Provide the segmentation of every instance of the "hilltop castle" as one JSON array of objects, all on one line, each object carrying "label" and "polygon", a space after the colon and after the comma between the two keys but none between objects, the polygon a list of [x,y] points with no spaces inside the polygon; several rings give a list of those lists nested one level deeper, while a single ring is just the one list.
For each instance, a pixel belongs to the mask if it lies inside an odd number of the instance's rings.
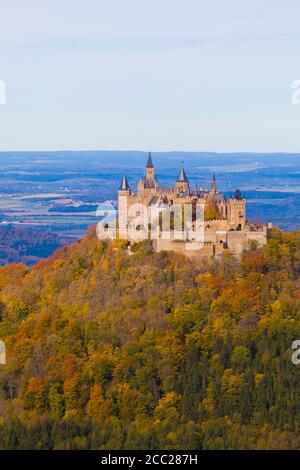
[{"label": "hilltop castle", "polygon": [[[259,246],[267,243],[268,227],[264,225],[247,224],[246,213],[246,197],[237,189],[232,197],[227,198],[217,190],[217,184],[215,174],[212,179],[211,189],[197,188],[196,184],[192,190],[182,164],[175,186],[171,187],[161,187],[155,175],[151,152],[149,152],[145,173],[145,177],[139,180],[136,193],[131,191],[126,176],[123,176],[118,194],[118,207],[119,233],[120,237],[135,241],[145,238],[154,238],[153,244],[156,251],[166,250],[183,251],[192,256],[205,256],[218,255],[225,251],[238,255],[253,241]],[[151,228],[147,222],[150,212],[159,220],[160,214],[167,209],[170,213],[174,207],[192,207],[191,225],[184,227],[183,236],[179,236],[174,228],[169,230],[168,235],[161,231],[161,224],[157,224],[155,237],[151,237],[150,232]],[[201,225],[197,226],[196,213],[197,207],[201,207],[203,216]],[[128,236],[128,227],[135,229],[134,236]],[[201,230],[202,238],[197,236]]]}]

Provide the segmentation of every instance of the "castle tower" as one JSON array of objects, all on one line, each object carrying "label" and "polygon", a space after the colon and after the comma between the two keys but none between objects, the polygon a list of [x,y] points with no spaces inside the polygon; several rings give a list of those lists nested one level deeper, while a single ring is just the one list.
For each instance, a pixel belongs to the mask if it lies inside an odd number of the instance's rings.
[{"label": "castle tower", "polygon": [[148,159],[146,167],[146,181],[150,182],[154,187],[154,168],[152,160],[151,152],[149,152],[148,157]]},{"label": "castle tower", "polygon": [[179,173],[178,179],[176,182],[176,188],[182,192],[189,190],[189,184],[185,171],[183,167],[183,163],[182,161],[182,166]]},{"label": "castle tower", "polygon": [[216,194],[217,194],[217,187],[216,180],[216,176],[217,175],[213,174],[212,185],[211,184],[211,189],[208,196],[208,200],[210,204],[214,203]]},{"label": "castle tower", "polygon": [[131,190],[128,183],[126,176],[123,176],[118,193],[118,219],[119,231],[119,235],[121,239],[127,239],[128,214],[129,202],[129,198],[131,194]]},{"label": "castle tower", "polygon": [[211,189],[213,193],[216,193],[217,191],[216,179],[216,175],[214,174],[213,173],[212,188],[213,189]]},{"label": "castle tower", "polygon": [[231,228],[236,229],[244,229],[246,225],[246,201],[245,194],[243,198],[240,191],[241,190],[236,189],[234,196],[228,200],[227,213],[227,219],[229,224]]},{"label": "castle tower", "polygon": [[130,195],[131,191],[126,177],[125,174],[122,178],[120,186],[118,193],[118,194],[122,193],[122,196],[125,191],[126,195],[128,192]]}]

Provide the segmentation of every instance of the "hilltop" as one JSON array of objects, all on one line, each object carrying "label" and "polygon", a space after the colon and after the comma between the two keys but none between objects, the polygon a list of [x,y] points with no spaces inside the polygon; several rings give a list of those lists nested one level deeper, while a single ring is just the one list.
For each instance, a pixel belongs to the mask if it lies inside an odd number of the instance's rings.
[{"label": "hilltop", "polygon": [[58,250],[49,258],[30,268],[22,264],[12,264],[0,268],[0,338],[6,341],[8,364],[0,367],[0,449],[89,449],[121,449],[136,448],[165,449],[300,448],[300,367],[291,363],[291,341],[300,338],[300,232],[284,233],[274,229],[265,247],[245,252],[240,262],[226,254],[219,260],[207,260],[200,264],[174,252],[154,253],[148,241],[133,246],[134,254],[129,257],[125,242],[114,241],[108,244],[98,240],[92,228],[82,240]]}]

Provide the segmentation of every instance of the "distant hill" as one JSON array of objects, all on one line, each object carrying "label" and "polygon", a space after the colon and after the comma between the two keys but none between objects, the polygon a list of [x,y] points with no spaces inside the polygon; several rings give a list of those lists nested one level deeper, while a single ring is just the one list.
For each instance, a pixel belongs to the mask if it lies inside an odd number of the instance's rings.
[{"label": "distant hill", "polygon": [[49,258],[30,268],[20,263],[0,267],[0,338],[6,342],[7,364],[0,367],[0,449],[300,449],[300,366],[291,364],[292,342],[300,336],[300,232],[284,233],[274,230],[271,239],[263,248],[245,252],[240,263],[230,256],[200,264],[172,252],[153,253],[151,243],[147,241],[134,246],[130,257],[125,242],[103,243],[96,238],[93,227],[84,239],[58,250]]},{"label": "distant hill", "polygon": [[13,225],[0,225],[0,265],[4,265],[8,263],[15,263],[22,262],[28,265],[32,265],[44,258],[48,257],[57,249],[73,241],[68,238],[52,233],[39,231],[33,229],[20,227]]}]

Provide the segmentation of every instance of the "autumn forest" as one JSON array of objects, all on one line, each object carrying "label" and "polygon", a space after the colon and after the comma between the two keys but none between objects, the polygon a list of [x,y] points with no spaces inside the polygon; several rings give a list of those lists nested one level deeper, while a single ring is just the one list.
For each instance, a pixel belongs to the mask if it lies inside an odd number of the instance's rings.
[{"label": "autumn forest", "polygon": [[285,233],[273,228],[270,240],[263,248],[250,247],[239,261],[227,254],[222,259],[197,262],[172,252],[154,253],[150,241],[134,245],[130,257],[125,241],[101,242],[96,237],[93,227],[82,240],[58,250],[49,258],[30,268],[22,264],[11,264],[0,268],[0,338],[6,342],[7,364],[0,366],[0,449],[300,449],[300,367],[291,363],[292,342],[300,337],[300,232]]}]

